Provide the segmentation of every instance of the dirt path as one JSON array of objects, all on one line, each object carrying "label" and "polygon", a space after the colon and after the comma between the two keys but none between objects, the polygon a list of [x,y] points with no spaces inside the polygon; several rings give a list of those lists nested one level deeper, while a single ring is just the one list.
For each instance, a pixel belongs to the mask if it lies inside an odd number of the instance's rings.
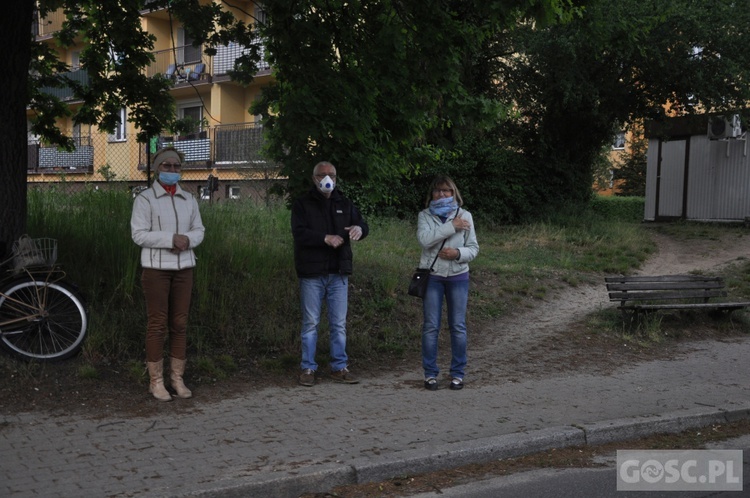
[{"label": "dirt path", "polygon": [[[568,289],[530,310],[497,321],[481,343],[471,349],[472,379],[477,383],[496,382],[498,377],[516,378],[547,375],[571,368],[587,368],[593,372],[605,372],[623,362],[636,360],[644,354],[631,345],[618,345],[605,348],[590,348],[585,341],[595,339],[578,336],[574,332],[576,325],[584,317],[602,308],[616,306],[608,301],[604,283],[600,285],[583,285]],[[682,241],[657,233],[652,233],[659,250],[636,273],[647,275],[687,273],[693,271],[713,272],[747,257],[750,252],[750,237],[727,236],[721,240],[695,239]]]}]

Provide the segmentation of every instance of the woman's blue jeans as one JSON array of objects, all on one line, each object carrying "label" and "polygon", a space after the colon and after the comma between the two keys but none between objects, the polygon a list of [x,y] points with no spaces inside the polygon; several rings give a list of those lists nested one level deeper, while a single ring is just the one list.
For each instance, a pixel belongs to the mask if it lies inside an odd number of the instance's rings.
[{"label": "woman's blue jeans", "polygon": [[430,278],[423,303],[422,355],[425,378],[438,376],[439,370],[437,365],[438,347],[438,337],[441,326],[442,306],[444,296],[447,304],[447,315],[451,338],[451,360],[450,373],[451,377],[463,378],[467,361],[467,343],[466,314],[468,299],[469,281],[444,281]]},{"label": "woman's blue jeans", "polygon": [[301,368],[316,371],[318,366],[315,360],[319,326],[323,301],[326,301],[330,331],[330,366],[332,373],[347,368],[348,358],[346,351],[346,325],[348,298],[348,275],[331,274],[326,276],[310,278],[299,278],[302,319],[301,337],[302,349],[302,355]]}]

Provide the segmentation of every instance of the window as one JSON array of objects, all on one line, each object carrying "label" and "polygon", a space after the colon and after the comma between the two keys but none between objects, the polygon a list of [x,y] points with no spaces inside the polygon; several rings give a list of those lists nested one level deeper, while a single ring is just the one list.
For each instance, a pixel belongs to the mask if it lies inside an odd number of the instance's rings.
[{"label": "window", "polygon": [[80,51],[71,51],[71,70],[74,71],[80,69]]},{"label": "window", "polygon": [[121,108],[119,114],[118,123],[113,133],[108,135],[108,140],[111,142],[119,142],[126,141],[127,139],[126,131],[127,127],[127,112],[125,108]]},{"label": "window", "polygon": [[261,26],[265,26],[267,21],[267,14],[265,10],[264,10],[262,6],[256,5],[254,12],[254,18],[255,23]]},{"label": "window", "polygon": [[202,200],[211,200],[211,193],[207,186],[199,186],[198,188],[199,194],[199,198]]},{"label": "window", "polygon": [[194,128],[188,133],[197,133],[203,130],[203,107],[198,101],[198,106],[191,103],[179,105],[177,111],[177,117],[180,119],[185,119],[195,124]]},{"label": "window", "polygon": [[240,197],[240,187],[238,186],[229,186],[227,190],[227,197],[230,199],[239,199]]},{"label": "window", "polygon": [[183,28],[179,28],[177,31],[177,41],[178,45],[177,54],[177,62],[180,64],[192,64],[201,62],[201,47],[192,47],[193,39],[186,34]]},{"label": "window", "polygon": [[624,150],[626,141],[625,136],[625,131],[621,131],[616,134],[612,145],[612,149],[619,150]]},{"label": "window", "polygon": [[32,131],[32,125],[31,121],[27,120],[27,142],[30,144],[38,144],[40,141],[40,136],[36,134]]}]

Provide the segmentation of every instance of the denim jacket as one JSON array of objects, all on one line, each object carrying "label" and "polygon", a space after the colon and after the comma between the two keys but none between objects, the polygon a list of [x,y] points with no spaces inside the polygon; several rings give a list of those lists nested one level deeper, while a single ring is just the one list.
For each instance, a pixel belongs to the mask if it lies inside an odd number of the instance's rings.
[{"label": "denim jacket", "polygon": [[444,222],[437,216],[430,213],[429,209],[422,210],[418,215],[417,236],[419,243],[422,249],[419,268],[429,268],[439,251],[444,239],[446,248],[457,248],[461,254],[458,260],[447,260],[439,258],[435,261],[432,274],[444,277],[450,277],[469,271],[469,263],[477,256],[479,249],[472,215],[467,211],[459,207],[458,212],[463,219],[468,221],[472,227],[468,230],[456,231],[451,221],[456,217],[456,211]]}]

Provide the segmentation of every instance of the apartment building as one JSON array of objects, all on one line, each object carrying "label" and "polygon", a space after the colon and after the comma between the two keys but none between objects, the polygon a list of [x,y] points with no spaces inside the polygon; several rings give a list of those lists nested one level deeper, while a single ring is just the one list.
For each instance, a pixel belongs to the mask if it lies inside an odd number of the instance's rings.
[{"label": "apartment building", "polygon": [[[163,75],[172,81],[170,92],[175,100],[177,117],[190,124],[183,130],[164,131],[148,145],[136,142],[137,130],[127,119],[129,109],[122,109],[120,124],[113,133],[104,133],[94,126],[75,125],[71,118],[59,118],[58,128],[74,140],[75,150],[68,152],[46,144],[29,134],[28,181],[30,185],[66,182],[66,186],[94,185],[98,188],[107,186],[113,182],[126,182],[130,188],[144,188],[147,184],[147,165],[150,153],[165,145],[173,145],[185,154],[182,185],[203,199],[212,201],[258,196],[276,179],[279,167],[265,160],[262,153],[263,139],[260,118],[249,113],[252,102],[259,97],[261,89],[271,81],[272,75],[268,65],[261,65],[252,84],[245,87],[230,80],[228,72],[246,48],[235,44],[217,47],[215,55],[206,54],[203,46],[195,47],[177,20],[165,10],[142,12],[141,21],[144,30],[156,37],[154,61],[146,70],[149,76]],[[66,49],[57,48],[61,60],[66,62],[70,69],[69,77],[85,84],[88,79],[86,68],[81,66],[79,60],[83,44]],[[37,40],[54,44],[53,34],[60,29],[65,18],[61,10],[40,19],[34,28]],[[264,18],[263,10],[255,2],[238,0],[229,11],[247,23]],[[76,101],[70,88],[50,88],[43,90],[59,97],[75,107]]]}]

